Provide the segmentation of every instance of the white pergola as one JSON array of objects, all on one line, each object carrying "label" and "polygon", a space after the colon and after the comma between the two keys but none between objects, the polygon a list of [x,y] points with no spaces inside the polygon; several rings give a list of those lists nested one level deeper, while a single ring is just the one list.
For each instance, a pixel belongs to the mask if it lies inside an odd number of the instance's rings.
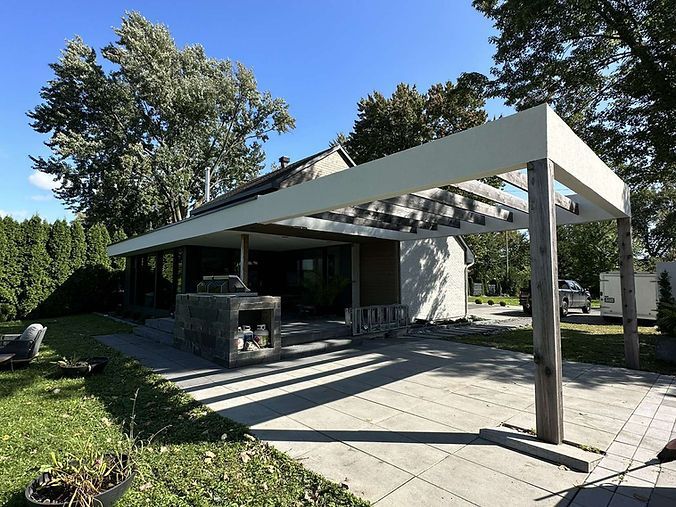
[{"label": "white pergola", "polygon": [[[625,356],[629,367],[638,369],[638,340],[632,254],[629,187],[545,104],[459,133],[364,164],[266,194],[256,195],[110,246],[110,256],[129,255],[187,244],[241,245],[243,256],[248,255],[248,248],[279,249],[298,237],[309,244],[362,236],[402,240],[523,229],[529,230],[531,246],[533,323],[537,435],[543,441],[559,444],[563,441],[562,368],[559,312],[556,225],[617,219],[622,291]],[[482,183],[479,179],[497,175],[510,185],[528,193],[528,200]],[[554,190],[555,180],[573,192],[563,196]]]}]

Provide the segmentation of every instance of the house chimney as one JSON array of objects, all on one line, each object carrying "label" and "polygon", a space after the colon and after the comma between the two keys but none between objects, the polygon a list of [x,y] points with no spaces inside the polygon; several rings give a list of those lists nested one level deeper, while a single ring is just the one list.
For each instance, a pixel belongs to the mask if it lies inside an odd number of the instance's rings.
[{"label": "house chimney", "polygon": [[279,159],[279,162],[282,169],[286,167],[286,166],[290,161],[289,157],[285,156],[281,156]]},{"label": "house chimney", "polygon": [[210,182],[211,172],[210,167],[206,167],[205,174],[205,186],[204,199],[204,203],[208,202],[210,199]]}]

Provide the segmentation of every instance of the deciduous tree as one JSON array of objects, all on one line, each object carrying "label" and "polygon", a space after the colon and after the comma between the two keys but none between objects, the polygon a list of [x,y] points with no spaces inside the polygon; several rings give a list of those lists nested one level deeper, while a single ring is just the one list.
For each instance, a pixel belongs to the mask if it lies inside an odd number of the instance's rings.
[{"label": "deciduous tree", "polygon": [[487,78],[477,73],[468,73],[460,75],[455,84],[450,81],[432,85],[426,93],[420,93],[415,86],[400,83],[389,98],[377,91],[360,100],[357,106],[358,112],[352,130],[347,136],[339,135],[336,141],[344,145],[351,157],[359,164],[389,155],[462,130],[482,124],[488,119],[484,109]]},{"label": "deciduous tree", "polygon": [[121,228],[133,234],[186,217],[190,206],[202,201],[205,169],[211,166],[214,192],[229,189],[257,175],[264,161],[263,145],[271,133],[288,131],[295,125],[285,102],[259,90],[252,71],[239,63],[209,58],[200,44],[178,48],[165,25],[151,23],[140,14],[132,12],[124,17],[120,27],[114,31],[118,40],[102,49],[100,61],[95,50],[78,37],[68,42],[59,60],[51,65],[55,77],[41,89],[42,103],[28,114],[36,131],[50,136],[47,143],[52,155],[33,157],[34,169],[53,175],[60,185],[54,193],[72,209],[83,213],[88,226],[101,221],[110,228]]},{"label": "deciduous tree", "polygon": [[633,207],[638,210],[644,202],[644,191],[652,197],[651,213],[638,213],[635,222],[649,254],[661,256],[669,249],[673,257],[673,239],[676,235],[676,222],[672,217],[673,198],[662,199],[658,195],[676,185],[676,26],[676,9],[672,0],[598,0],[594,1],[528,0],[474,0],[473,5],[493,21],[499,34],[491,39],[496,47],[493,92],[519,111],[547,101],[601,157],[629,182],[634,192]]}]

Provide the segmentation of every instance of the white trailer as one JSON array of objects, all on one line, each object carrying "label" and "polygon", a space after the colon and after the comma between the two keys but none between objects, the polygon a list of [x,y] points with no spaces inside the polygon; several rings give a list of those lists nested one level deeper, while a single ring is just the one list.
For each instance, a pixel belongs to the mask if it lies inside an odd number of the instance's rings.
[{"label": "white trailer", "polygon": [[[658,289],[656,273],[646,272],[635,272],[635,279],[637,314],[638,319],[656,321],[658,294]],[[622,304],[621,299],[620,276],[619,271],[600,273],[600,312],[602,317],[607,318],[622,318]]]}]

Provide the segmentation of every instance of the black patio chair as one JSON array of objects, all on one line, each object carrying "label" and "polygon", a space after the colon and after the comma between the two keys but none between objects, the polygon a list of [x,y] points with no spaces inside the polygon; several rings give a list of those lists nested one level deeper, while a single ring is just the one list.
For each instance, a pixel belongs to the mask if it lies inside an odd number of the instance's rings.
[{"label": "black patio chair", "polygon": [[28,364],[38,356],[40,347],[46,333],[47,328],[39,324],[30,324],[22,334],[12,334],[0,335],[0,354],[14,354],[12,361],[13,365],[22,364]]}]

